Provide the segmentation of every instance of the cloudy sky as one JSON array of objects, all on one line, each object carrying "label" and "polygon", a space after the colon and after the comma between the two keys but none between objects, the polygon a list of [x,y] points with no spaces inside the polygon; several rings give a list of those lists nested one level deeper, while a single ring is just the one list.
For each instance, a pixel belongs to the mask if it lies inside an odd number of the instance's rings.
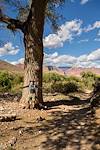
[{"label": "cloudy sky", "polygon": [[[59,21],[59,29],[55,34],[51,29],[51,27],[49,23],[45,23],[44,37],[43,41],[44,45],[44,65],[64,66],[79,67],[96,67],[100,68],[100,0],[65,0],[65,5],[61,8],[57,8],[59,12],[63,15],[63,19]],[[0,41],[3,41],[0,46],[0,59],[5,60],[13,64],[19,63],[23,63],[24,57],[23,35],[19,32],[13,34],[11,31],[6,30],[2,28],[0,31]]]}]

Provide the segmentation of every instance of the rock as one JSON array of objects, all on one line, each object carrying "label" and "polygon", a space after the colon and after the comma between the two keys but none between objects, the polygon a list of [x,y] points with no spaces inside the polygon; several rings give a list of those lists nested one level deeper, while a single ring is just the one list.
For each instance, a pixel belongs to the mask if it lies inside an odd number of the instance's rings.
[{"label": "rock", "polygon": [[45,118],[42,118],[41,116],[38,118],[37,119],[38,122],[41,121],[45,120]]},{"label": "rock", "polygon": [[8,140],[8,145],[12,146],[17,142],[17,138],[15,137],[13,137],[9,142]]},{"label": "rock", "polygon": [[18,95],[17,97],[16,95],[14,98],[14,101],[18,101],[19,99]]},{"label": "rock", "polygon": [[83,126],[86,124],[84,122],[80,122],[80,125]]},{"label": "rock", "polygon": [[4,145],[2,144],[0,144],[0,150],[4,150]]},{"label": "rock", "polygon": [[4,111],[4,108],[2,107],[0,107],[0,111]]},{"label": "rock", "polygon": [[17,118],[16,114],[3,114],[1,115],[0,116],[0,122],[3,122],[12,121],[16,120],[16,116]]},{"label": "rock", "polygon": [[22,135],[23,131],[21,129],[19,132],[19,135]]},{"label": "rock", "polygon": [[43,133],[41,132],[43,131],[39,130],[39,134]]},{"label": "rock", "polygon": [[77,126],[77,129],[81,129],[81,126]]},{"label": "rock", "polygon": [[0,150],[6,150],[7,149],[7,145],[6,144],[2,144],[1,142],[0,146]]}]

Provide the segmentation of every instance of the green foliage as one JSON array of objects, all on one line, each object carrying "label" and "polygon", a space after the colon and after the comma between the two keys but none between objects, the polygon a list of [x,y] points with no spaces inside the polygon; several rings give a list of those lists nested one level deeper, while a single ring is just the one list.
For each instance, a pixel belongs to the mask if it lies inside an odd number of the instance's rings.
[{"label": "green foliage", "polygon": [[43,85],[44,92],[45,92],[49,93],[48,92],[52,93],[50,92],[54,93],[56,92],[63,93],[68,94],[66,93],[78,91],[79,87],[79,85],[80,79],[76,77],[70,76],[72,77],[68,77],[61,75],[60,75],[56,73],[46,73],[45,75],[44,73],[43,79],[44,87]]},{"label": "green foliage", "polygon": [[59,82],[55,84],[52,84],[51,88],[52,90],[52,92],[57,92],[66,94],[71,92],[75,92],[78,91],[78,87],[79,88],[77,83],[73,81],[70,81],[66,82]]},{"label": "green foliage", "polygon": [[23,77],[17,74],[15,75],[16,74],[13,75],[5,71],[0,71],[0,92],[14,92],[18,90],[19,92],[20,88],[20,87],[23,82]]},{"label": "green foliage", "polygon": [[[83,91],[87,89],[92,90],[94,85],[97,80],[100,80],[100,76],[96,76],[96,75],[90,72],[83,72],[81,76],[82,76],[81,78],[72,76],[67,77],[69,76],[60,75],[56,73],[44,73],[43,76],[43,92],[46,93],[56,93],[54,92],[62,93],[66,94],[70,92]],[[0,92],[14,92],[12,93],[22,92],[22,90],[23,89],[19,88],[23,86],[23,76],[16,74],[11,74],[5,71],[0,71]]]},{"label": "green foliage", "polygon": [[78,77],[73,76],[69,76],[64,79],[67,81],[71,81],[69,82],[73,81],[77,82],[81,82],[81,79]]},{"label": "green foliage", "polygon": [[85,88],[90,89],[90,90],[93,89],[93,86],[97,77],[96,76],[94,73],[90,72],[82,72],[81,77],[82,77],[82,81]]},{"label": "green foliage", "polygon": [[44,74],[43,79],[43,88],[44,92],[48,93],[48,92],[52,93],[50,92],[54,93],[55,92],[64,93],[66,94],[70,92],[80,91],[84,91],[88,89],[89,90],[93,90],[93,85],[94,87],[95,82],[99,77],[100,79],[100,76],[98,76],[91,72],[83,72],[81,75],[81,77],[69,76],[65,76],[54,73],[48,73]]},{"label": "green foliage", "polygon": [[60,75],[56,73],[44,73],[43,76],[43,82],[47,83],[50,82],[63,81],[66,79],[63,75]]},{"label": "green foliage", "polygon": [[95,79],[96,77],[97,76],[93,73],[89,71],[90,72],[82,72],[81,74],[82,78],[90,78]]},{"label": "green foliage", "polygon": [[6,72],[0,72],[0,92],[4,91],[5,92],[11,90],[12,86],[13,76]]},{"label": "green foliage", "polygon": [[19,84],[23,82],[23,76],[19,76],[17,73],[15,76],[14,74],[13,84]]}]

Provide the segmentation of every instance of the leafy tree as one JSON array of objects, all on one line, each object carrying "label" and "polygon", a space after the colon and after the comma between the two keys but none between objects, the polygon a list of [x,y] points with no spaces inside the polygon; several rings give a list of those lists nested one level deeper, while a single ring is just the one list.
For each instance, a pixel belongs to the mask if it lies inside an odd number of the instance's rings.
[{"label": "leafy tree", "polygon": [[[42,88],[42,74],[43,58],[43,34],[45,18],[46,18],[52,21],[52,24],[55,28],[56,26],[56,19],[57,19],[55,10],[56,6],[62,4],[64,0],[0,0],[0,21],[6,23],[6,27],[11,30],[14,31],[18,29],[22,31],[24,36],[25,54],[25,61],[24,63],[25,67],[24,86],[28,85],[30,80],[35,80],[37,83],[38,87],[41,87],[41,88],[38,88],[37,97],[35,104],[38,105],[41,103],[43,103]],[[9,4],[9,6],[11,5],[13,9],[15,9],[17,12],[16,18],[12,18],[9,16],[7,16],[5,12],[6,8]],[[27,89],[26,87],[23,91],[21,102],[21,103],[26,104],[27,104],[29,94]]]}]

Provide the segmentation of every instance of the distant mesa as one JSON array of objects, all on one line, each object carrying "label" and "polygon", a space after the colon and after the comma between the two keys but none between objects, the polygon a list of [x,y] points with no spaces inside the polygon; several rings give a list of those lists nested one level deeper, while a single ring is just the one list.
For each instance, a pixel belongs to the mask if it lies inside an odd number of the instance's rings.
[{"label": "distant mesa", "polygon": [[100,68],[93,68],[95,67],[89,68],[84,68],[78,67],[80,68],[74,67],[75,68],[70,67],[66,67],[65,65],[65,67],[61,67],[49,66],[44,66],[44,72],[54,72],[64,75],[66,75],[71,76],[69,75],[74,76],[81,76],[79,75],[83,72],[88,72],[89,71],[94,73],[100,75]]},{"label": "distant mesa", "polygon": [[[79,75],[83,72],[86,72],[90,71],[96,74],[100,75],[100,68],[93,68],[95,67],[89,68],[80,68],[82,67],[76,68],[78,67],[74,68],[76,67],[73,68],[64,66],[64,67],[47,66],[44,66],[43,68],[43,72],[54,72],[62,75],[66,75],[71,76],[69,75],[74,76],[81,76]],[[24,73],[24,65],[22,64],[13,65],[5,61],[0,60],[0,70],[5,70],[9,72],[19,73],[23,74],[21,73]]]},{"label": "distant mesa", "polygon": [[95,67],[88,68],[84,68],[78,67],[80,68],[71,68],[67,70],[66,69],[66,74],[68,75],[77,76],[81,76],[79,75],[83,72],[92,72],[98,75],[100,75],[100,68],[93,68]]}]

